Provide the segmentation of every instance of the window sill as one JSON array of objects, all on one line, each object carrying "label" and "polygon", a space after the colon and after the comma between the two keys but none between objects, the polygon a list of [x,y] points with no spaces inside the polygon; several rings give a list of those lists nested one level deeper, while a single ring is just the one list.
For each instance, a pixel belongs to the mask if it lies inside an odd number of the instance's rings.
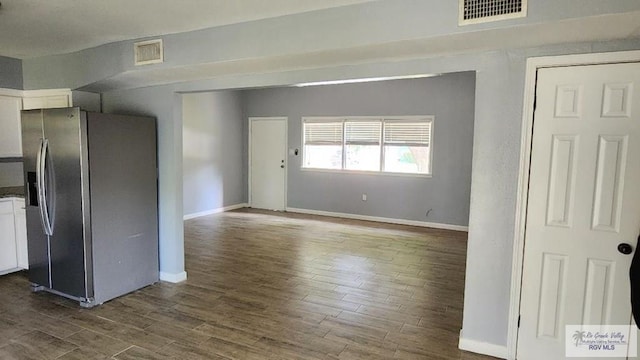
[{"label": "window sill", "polygon": [[332,173],[348,175],[362,175],[385,176],[403,177],[426,178],[432,178],[432,174],[426,174],[404,173],[385,172],[369,171],[347,170],[328,169],[310,168],[305,168],[303,167],[299,169],[304,172],[309,172]]}]

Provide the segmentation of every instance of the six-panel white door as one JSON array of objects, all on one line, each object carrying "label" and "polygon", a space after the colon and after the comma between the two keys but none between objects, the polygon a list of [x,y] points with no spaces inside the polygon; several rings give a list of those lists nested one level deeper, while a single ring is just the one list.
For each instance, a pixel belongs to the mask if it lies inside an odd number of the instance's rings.
[{"label": "six-panel white door", "polygon": [[250,118],[250,207],[256,208],[281,211],[285,211],[286,185],[286,170],[285,166],[287,141],[287,118]]},{"label": "six-panel white door", "polygon": [[629,243],[635,250],[640,228],[640,63],[578,66],[542,69],[538,71],[527,216],[521,302],[521,320],[518,335],[517,359],[565,359],[565,325],[629,325],[631,320],[629,273],[632,254],[626,255],[618,251],[618,244]]}]

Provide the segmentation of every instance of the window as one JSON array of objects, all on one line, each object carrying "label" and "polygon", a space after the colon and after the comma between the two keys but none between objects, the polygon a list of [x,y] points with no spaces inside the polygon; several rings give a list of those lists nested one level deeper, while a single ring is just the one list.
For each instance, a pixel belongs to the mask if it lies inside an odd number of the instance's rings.
[{"label": "window", "polygon": [[407,173],[430,174],[430,139],[432,122],[407,122],[399,121],[397,122],[384,122],[384,171],[388,172]]},{"label": "window", "polygon": [[376,171],[380,171],[381,131],[381,121],[374,122],[368,121],[349,121],[344,123],[345,139],[344,151],[345,153],[345,169],[350,170]]},{"label": "window", "polygon": [[303,168],[317,169],[358,171],[431,175],[431,143],[433,128],[433,117],[428,116],[410,117],[376,118],[372,117],[340,118],[303,118]]},{"label": "window", "polygon": [[342,169],[343,145],[343,126],[342,122],[306,122],[304,126],[304,167],[324,169]]}]

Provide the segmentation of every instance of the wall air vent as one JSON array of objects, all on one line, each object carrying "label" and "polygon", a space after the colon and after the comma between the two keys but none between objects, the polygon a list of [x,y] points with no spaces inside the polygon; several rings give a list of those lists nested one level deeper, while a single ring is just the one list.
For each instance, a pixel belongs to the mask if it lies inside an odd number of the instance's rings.
[{"label": "wall air vent", "polygon": [[527,0],[459,0],[459,25],[464,25],[495,21],[516,18],[525,17],[527,13]]},{"label": "wall air vent", "polygon": [[162,39],[155,39],[157,40],[152,40],[134,43],[135,65],[143,65],[159,63],[163,63],[163,46]]}]

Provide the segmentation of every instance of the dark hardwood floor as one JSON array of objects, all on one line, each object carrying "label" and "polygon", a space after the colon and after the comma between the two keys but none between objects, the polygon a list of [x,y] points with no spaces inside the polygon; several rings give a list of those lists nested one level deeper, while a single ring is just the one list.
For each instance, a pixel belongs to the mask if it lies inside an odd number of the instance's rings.
[{"label": "dark hardwood floor", "polygon": [[31,293],[24,272],[0,277],[0,359],[394,359],[493,359],[457,350],[462,314],[466,244],[466,233],[302,215],[275,213],[244,209],[187,221],[185,227],[187,281],[180,284],[160,283],[88,310],[71,301],[45,293]]}]

